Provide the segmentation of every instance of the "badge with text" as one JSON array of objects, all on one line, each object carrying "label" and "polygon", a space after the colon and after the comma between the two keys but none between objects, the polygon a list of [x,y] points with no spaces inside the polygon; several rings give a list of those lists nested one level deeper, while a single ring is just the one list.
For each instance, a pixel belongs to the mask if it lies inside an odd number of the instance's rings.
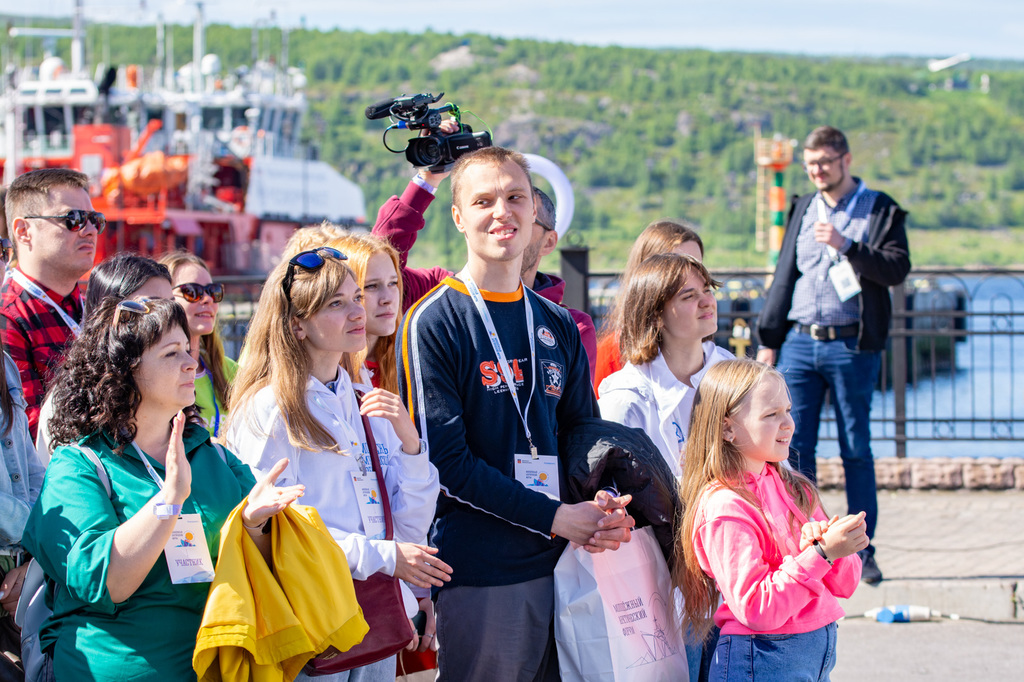
[{"label": "badge with text", "polygon": [[375,474],[371,471],[367,475],[352,471],[351,475],[365,534],[371,540],[385,539],[386,530],[384,510],[380,488]]},{"label": "badge with text", "polygon": [[164,552],[173,584],[209,583],[215,578],[214,567],[206,540],[202,522],[198,513],[179,515]]},{"label": "badge with text", "polygon": [[848,260],[845,260],[830,267],[828,272],[830,278],[841,301],[845,302],[862,292],[857,278],[856,274]]},{"label": "badge with text", "polygon": [[557,457],[549,455],[542,455],[536,458],[528,454],[515,454],[515,478],[527,488],[542,493],[555,500],[560,500],[558,465]]}]

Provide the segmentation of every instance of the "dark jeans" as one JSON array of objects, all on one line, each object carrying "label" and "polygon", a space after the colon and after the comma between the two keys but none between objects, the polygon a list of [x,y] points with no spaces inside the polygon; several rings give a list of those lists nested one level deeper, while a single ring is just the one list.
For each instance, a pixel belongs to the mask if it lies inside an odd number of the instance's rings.
[{"label": "dark jeans", "polygon": [[559,675],[557,652],[554,637],[554,582],[553,575],[513,585],[482,587],[467,586],[447,587],[439,592],[435,604],[438,646],[438,681],[443,682],[520,682],[527,680],[538,682],[557,682]]},{"label": "dark jeans", "polygon": [[870,410],[872,395],[878,378],[881,359],[879,351],[856,351],[856,338],[818,341],[805,334],[798,333],[795,328],[790,330],[779,354],[778,369],[785,377],[792,399],[795,430],[791,443],[793,450],[790,459],[791,465],[812,479],[816,479],[816,453],[821,412],[827,390],[831,392],[836,421],[840,454],[845,472],[848,513],[866,512],[867,535],[873,538],[877,519],[877,502],[874,464],[870,443]]}]

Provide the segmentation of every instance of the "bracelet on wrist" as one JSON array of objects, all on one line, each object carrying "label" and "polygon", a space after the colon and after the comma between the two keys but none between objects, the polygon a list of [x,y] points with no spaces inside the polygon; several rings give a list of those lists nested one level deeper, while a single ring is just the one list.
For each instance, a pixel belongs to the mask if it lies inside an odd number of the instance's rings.
[{"label": "bracelet on wrist", "polygon": [[153,512],[159,519],[164,520],[175,518],[179,515],[182,509],[182,505],[164,504],[155,504],[153,507]]},{"label": "bracelet on wrist", "polygon": [[814,540],[813,545],[820,556],[827,561],[830,566],[833,565],[833,561],[828,557],[822,545],[816,540]]},{"label": "bracelet on wrist", "polygon": [[269,524],[271,517],[269,517],[260,524],[256,526],[250,526],[244,523],[244,518],[241,522],[244,528],[250,531],[260,531],[261,534],[267,534],[270,528]]},{"label": "bracelet on wrist", "polygon": [[427,451],[427,447],[426,442],[422,439],[418,439],[417,444],[418,448],[416,452],[412,453],[406,451],[404,444],[400,449],[402,453],[411,456],[413,456],[425,453]]}]

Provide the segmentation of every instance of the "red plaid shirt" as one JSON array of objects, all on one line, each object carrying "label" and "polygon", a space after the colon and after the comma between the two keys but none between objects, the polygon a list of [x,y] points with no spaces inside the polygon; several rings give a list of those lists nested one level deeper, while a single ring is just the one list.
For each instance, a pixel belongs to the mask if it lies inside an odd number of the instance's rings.
[{"label": "red plaid shirt", "polygon": [[[64,352],[75,336],[59,315],[46,303],[34,297],[10,276],[0,290],[0,336],[4,350],[12,357],[20,372],[27,404],[27,415],[33,440],[36,436],[40,409],[50,382],[63,359]],[[65,310],[72,319],[81,322],[83,314],[82,298],[78,287],[69,295],[64,297],[36,282],[51,299]]]}]

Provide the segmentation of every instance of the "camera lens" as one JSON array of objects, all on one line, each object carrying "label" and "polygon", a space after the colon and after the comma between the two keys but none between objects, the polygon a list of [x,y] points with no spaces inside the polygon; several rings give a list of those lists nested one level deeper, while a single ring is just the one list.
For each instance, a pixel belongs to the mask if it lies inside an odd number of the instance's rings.
[{"label": "camera lens", "polygon": [[419,167],[423,167],[432,166],[440,162],[442,154],[439,142],[432,137],[425,137],[415,138],[409,141],[406,151],[407,160],[413,165]]}]

